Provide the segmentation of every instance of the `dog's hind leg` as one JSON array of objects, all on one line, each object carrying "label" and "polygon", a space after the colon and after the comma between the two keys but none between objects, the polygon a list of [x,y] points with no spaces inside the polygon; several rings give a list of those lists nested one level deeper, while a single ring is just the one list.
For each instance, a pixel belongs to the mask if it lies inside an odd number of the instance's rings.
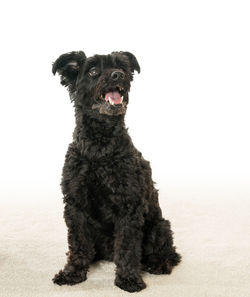
[{"label": "dog's hind leg", "polygon": [[146,221],[145,225],[144,234],[142,258],[142,269],[150,273],[157,274],[170,274],[174,266],[178,264],[181,260],[181,256],[176,252],[176,248],[173,246],[173,239],[172,232],[170,226],[170,222],[162,218],[158,218],[158,219],[150,221]]},{"label": "dog's hind leg", "polygon": [[67,284],[72,285],[79,283],[86,280],[87,276],[86,276],[89,265],[93,260],[95,255],[94,245],[91,236],[91,231],[87,221],[87,217],[85,216],[83,212],[77,209],[73,205],[66,204],[64,214],[65,221],[68,228],[68,241],[69,251],[67,254],[67,262],[63,270],[60,270],[58,274],[57,273],[53,279],[53,282],[59,285]]}]

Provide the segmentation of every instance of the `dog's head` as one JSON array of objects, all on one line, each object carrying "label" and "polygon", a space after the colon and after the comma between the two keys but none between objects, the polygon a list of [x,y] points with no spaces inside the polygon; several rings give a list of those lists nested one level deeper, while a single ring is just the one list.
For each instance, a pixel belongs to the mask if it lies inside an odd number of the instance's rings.
[{"label": "dog's head", "polygon": [[108,55],[97,55],[87,58],[83,52],[79,51],[80,52],[72,52],[61,55],[53,64],[52,70],[53,74],[58,73],[61,77],[61,84],[67,86],[72,100],[78,101],[84,108],[107,115],[112,116],[120,115],[125,113],[128,102],[128,95],[130,88],[130,83],[133,79],[134,71],[140,72],[140,67],[137,60],[134,55],[128,52],[114,52]]}]

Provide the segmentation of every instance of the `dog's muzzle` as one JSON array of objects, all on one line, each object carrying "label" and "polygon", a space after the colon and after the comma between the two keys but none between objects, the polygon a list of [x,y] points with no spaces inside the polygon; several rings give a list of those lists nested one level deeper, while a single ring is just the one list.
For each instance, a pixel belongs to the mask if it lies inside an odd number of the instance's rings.
[{"label": "dog's muzzle", "polygon": [[126,80],[126,74],[121,70],[115,70],[109,74],[107,82],[103,84],[102,81],[97,88],[97,92],[96,99],[97,103],[92,106],[92,109],[100,110],[98,111],[102,114],[111,115],[118,115],[126,113],[126,108],[127,104],[126,100],[128,97],[128,93],[130,85]]}]

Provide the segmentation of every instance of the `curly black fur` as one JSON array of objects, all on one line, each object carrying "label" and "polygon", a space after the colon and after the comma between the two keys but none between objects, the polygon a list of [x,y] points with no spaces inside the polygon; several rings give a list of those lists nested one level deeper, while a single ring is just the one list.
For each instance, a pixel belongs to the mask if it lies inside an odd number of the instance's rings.
[{"label": "curly black fur", "polygon": [[[73,141],[69,146],[64,164],[61,184],[65,205],[64,216],[68,231],[68,243],[67,264],[52,280],[59,285],[66,284],[72,285],[84,281],[90,264],[94,261],[103,259],[116,262],[116,275],[115,284],[121,288],[130,292],[139,291],[146,287],[140,275],[141,269],[156,274],[169,274],[174,266],[180,262],[180,256],[173,245],[173,239],[169,221],[164,219],[158,201],[158,194],[151,177],[151,170],[149,162],[144,159],[141,154],[134,146],[124,124],[124,117],[129,99],[128,95],[134,71],[140,72],[140,67],[134,55],[127,52],[114,52],[109,55],[97,55],[87,58],[82,51],[63,54],[54,62],[52,70],[54,74],[58,72],[61,77],[61,83],[68,88],[75,109],[76,125],[73,135]],[[110,99],[107,94],[114,96]]]}]

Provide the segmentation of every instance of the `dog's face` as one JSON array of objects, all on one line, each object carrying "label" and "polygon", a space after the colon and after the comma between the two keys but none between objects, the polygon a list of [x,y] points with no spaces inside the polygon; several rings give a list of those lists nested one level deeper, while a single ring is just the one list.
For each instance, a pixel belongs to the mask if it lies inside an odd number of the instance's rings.
[{"label": "dog's face", "polygon": [[87,58],[83,52],[70,52],[72,53],[63,54],[54,62],[52,70],[54,74],[58,72],[61,77],[61,84],[67,86],[72,100],[78,100],[84,108],[110,116],[116,116],[125,113],[128,102],[128,95],[130,88],[130,83],[133,79],[134,71],[140,72],[140,67],[134,55],[128,52],[114,52],[109,55],[97,55]]}]

